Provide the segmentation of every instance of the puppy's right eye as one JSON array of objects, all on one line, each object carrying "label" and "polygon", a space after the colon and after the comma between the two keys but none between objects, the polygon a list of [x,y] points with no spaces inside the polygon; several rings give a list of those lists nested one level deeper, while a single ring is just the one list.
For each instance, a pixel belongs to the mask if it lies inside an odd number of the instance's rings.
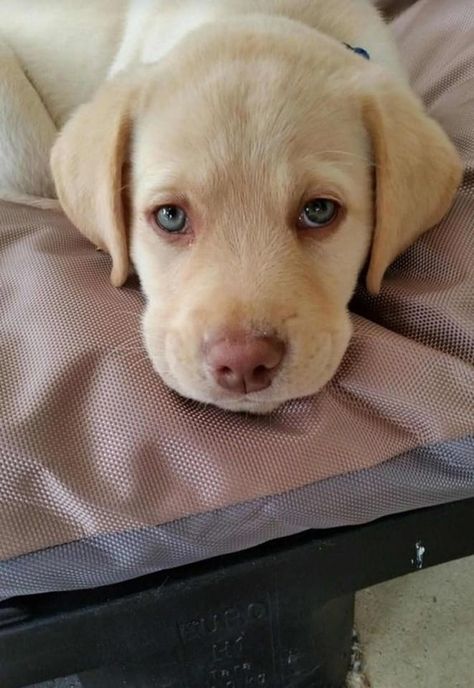
[{"label": "puppy's right eye", "polygon": [[153,217],[155,222],[160,229],[170,234],[182,234],[186,232],[188,221],[187,215],[183,209],[176,205],[168,205],[157,208],[153,213]]},{"label": "puppy's right eye", "polygon": [[335,201],[327,198],[316,198],[306,203],[302,210],[298,219],[298,226],[302,229],[317,229],[324,228],[331,224],[336,220],[340,207]]}]

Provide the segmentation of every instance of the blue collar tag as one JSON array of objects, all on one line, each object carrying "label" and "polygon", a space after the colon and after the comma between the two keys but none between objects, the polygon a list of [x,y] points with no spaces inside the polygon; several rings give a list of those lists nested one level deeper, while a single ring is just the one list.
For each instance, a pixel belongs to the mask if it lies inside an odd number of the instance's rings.
[{"label": "blue collar tag", "polygon": [[371,60],[370,55],[364,48],[358,47],[354,47],[346,43],[344,43],[344,45],[355,53],[368,60]]}]

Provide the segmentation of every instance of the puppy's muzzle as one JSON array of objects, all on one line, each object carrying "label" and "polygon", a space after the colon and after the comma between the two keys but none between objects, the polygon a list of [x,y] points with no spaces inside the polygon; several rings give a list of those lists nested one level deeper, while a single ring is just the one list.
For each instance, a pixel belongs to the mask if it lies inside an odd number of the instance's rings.
[{"label": "puppy's muzzle", "polygon": [[205,357],[211,375],[216,384],[228,392],[241,395],[264,390],[270,386],[281,365],[285,355],[285,344],[275,336],[261,336],[243,333],[233,333],[215,338],[205,346]]}]

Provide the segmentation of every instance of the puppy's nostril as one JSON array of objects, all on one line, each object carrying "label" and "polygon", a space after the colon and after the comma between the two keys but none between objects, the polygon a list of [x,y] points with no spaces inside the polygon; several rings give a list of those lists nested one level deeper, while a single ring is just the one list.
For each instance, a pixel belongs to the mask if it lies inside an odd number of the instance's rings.
[{"label": "puppy's nostril", "polygon": [[228,376],[234,373],[233,372],[232,369],[226,366],[222,366],[224,367],[219,368],[217,372],[222,375],[227,376]]},{"label": "puppy's nostril", "polygon": [[274,366],[268,367],[264,365],[259,365],[254,369],[253,374],[253,375],[255,379],[260,379],[267,376],[269,371]]}]

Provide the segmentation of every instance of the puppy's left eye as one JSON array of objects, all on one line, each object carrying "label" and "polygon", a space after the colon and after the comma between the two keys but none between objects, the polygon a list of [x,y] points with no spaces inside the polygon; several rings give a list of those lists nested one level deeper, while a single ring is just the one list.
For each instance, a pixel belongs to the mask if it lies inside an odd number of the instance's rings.
[{"label": "puppy's left eye", "polygon": [[162,206],[156,209],[153,214],[154,219],[159,228],[170,234],[179,234],[185,232],[187,224],[187,216],[184,210],[180,207],[176,205],[168,205],[166,206]]},{"label": "puppy's left eye", "polygon": [[317,198],[306,203],[301,212],[298,219],[298,227],[304,229],[314,229],[326,227],[334,222],[338,215],[340,207],[337,202],[326,198]]}]

